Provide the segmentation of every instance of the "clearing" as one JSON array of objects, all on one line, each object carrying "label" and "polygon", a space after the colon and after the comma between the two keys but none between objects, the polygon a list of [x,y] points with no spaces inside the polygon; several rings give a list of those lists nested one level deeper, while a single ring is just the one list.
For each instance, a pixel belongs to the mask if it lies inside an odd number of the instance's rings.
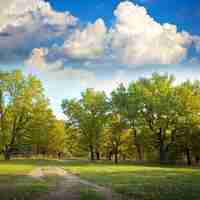
[{"label": "clearing", "polygon": [[117,165],[107,162],[100,162],[92,163],[85,161],[81,161],[73,160],[69,161],[47,160],[28,160],[18,159],[7,162],[5,161],[0,161],[0,191],[2,200],[52,200],[54,199],[59,200],[69,199],[70,200],[137,200],[186,200],[191,199],[196,200],[200,200],[200,190],[199,186],[200,180],[200,172],[199,168],[189,167],[162,166],[158,165],[142,165],[130,163],[121,163]]}]

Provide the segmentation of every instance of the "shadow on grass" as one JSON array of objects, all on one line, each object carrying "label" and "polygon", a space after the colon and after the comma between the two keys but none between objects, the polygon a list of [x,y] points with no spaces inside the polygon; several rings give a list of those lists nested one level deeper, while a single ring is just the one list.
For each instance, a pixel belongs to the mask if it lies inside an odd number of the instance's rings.
[{"label": "shadow on grass", "polygon": [[58,181],[58,177],[56,176],[52,176],[44,177],[44,179],[35,179],[28,176],[16,175],[12,175],[6,174],[4,175],[0,175],[0,195],[1,193],[0,199],[3,200],[33,200],[38,199],[50,191],[55,189],[56,186]]},{"label": "shadow on grass", "polygon": [[65,169],[70,171],[78,175],[82,178],[101,185],[109,187],[119,194],[122,194],[121,200],[185,200],[190,200],[188,199],[196,200],[200,200],[200,189],[199,185],[200,181],[200,172],[199,168],[189,167],[190,168],[181,166],[181,167],[166,165],[150,164],[146,164],[148,163],[142,165],[130,163],[121,163],[117,165],[110,164],[103,162],[98,162],[94,163],[85,163],[83,166],[79,163],[74,163],[70,165],[66,165]]},{"label": "shadow on grass", "polygon": [[[38,166],[42,167],[51,166],[55,166],[62,167],[66,170],[78,175],[82,178],[101,185],[110,187],[117,193],[122,194],[123,198],[119,198],[122,200],[187,200],[191,199],[194,200],[200,200],[200,189],[199,185],[200,181],[200,169],[197,167],[190,167],[170,165],[161,165],[150,163],[143,163],[125,162],[115,165],[111,162],[103,161],[92,162],[81,160],[65,160],[31,159],[16,159],[6,162],[0,160],[0,170],[5,170],[4,172],[0,171],[0,193],[7,196],[1,196],[1,200],[11,200],[14,195],[16,200],[21,199],[25,199],[30,200],[35,199],[39,199],[38,196],[54,188],[56,184],[56,180],[49,180],[37,181],[26,176],[14,176],[14,174],[30,170],[30,169]],[[84,196],[91,195],[97,195],[88,193],[82,195]],[[20,168],[26,168],[25,170]]]}]

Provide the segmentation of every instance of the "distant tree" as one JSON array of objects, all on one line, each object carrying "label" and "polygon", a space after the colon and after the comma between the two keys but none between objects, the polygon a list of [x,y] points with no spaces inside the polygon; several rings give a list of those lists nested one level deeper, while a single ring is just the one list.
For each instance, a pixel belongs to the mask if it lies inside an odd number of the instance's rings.
[{"label": "distant tree", "polygon": [[[79,100],[64,100],[62,105],[64,113],[68,116],[68,124],[70,124],[66,130],[67,135],[68,147],[74,147],[75,151],[82,148],[82,152],[89,151],[92,160],[100,158],[100,152],[110,160],[111,160],[114,154],[115,163],[118,162],[119,157],[134,157],[136,151],[136,158],[140,160],[145,159],[159,159],[160,163],[171,161],[175,161],[179,159],[187,159],[187,163],[191,164],[194,159],[198,163],[200,159],[200,150],[199,146],[200,138],[200,84],[198,81],[192,82],[188,81],[184,83],[177,85],[173,76],[166,75],[160,75],[155,73],[149,78],[145,78],[131,82],[127,88],[121,84],[118,88],[113,91],[109,100],[103,92],[99,92],[89,89],[84,92]],[[71,151],[72,155],[75,152]]]},{"label": "distant tree", "polygon": [[80,130],[81,136],[81,140],[87,147],[90,153],[91,160],[95,160],[95,153],[97,159],[100,159],[100,144],[101,134],[106,123],[108,106],[106,96],[104,92],[97,92],[92,89],[87,89],[83,94],[82,92],[82,96],[80,100],[64,100],[62,104],[62,107],[64,112],[67,116],[69,120],[73,125],[75,127]]},{"label": "distant tree", "polygon": [[74,125],[68,122],[65,122],[65,132],[66,136],[65,143],[66,144],[65,149],[66,155],[71,156],[69,157],[74,157],[83,155],[87,154],[88,150],[88,147],[84,144],[86,143],[82,141],[83,137],[82,138],[81,130],[79,128],[72,126]]},{"label": "distant tree", "polygon": [[123,144],[127,144],[127,136],[129,136],[130,135],[126,135],[129,133],[127,128],[127,124],[123,118],[117,113],[112,113],[110,116],[109,125],[109,129],[108,127],[107,132],[112,149],[112,153],[114,156],[114,161],[116,165],[118,162],[118,158],[121,150],[123,150],[122,148]]},{"label": "distant tree", "polygon": [[112,151],[114,155],[114,159],[115,163],[118,163],[118,156],[120,152],[120,148],[123,143],[126,142],[125,138],[126,138],[125,134],[129,132],[127,132],[128,128],[128,122],[125,114],[127,110],[126,111],[127,101],[126,94],[126,90],[123,85],[120,85],[120,87],[116,89],[118,90],[112,92],[110,101],[111,109],[109,114],[108,131],[108,135],[109,133],[112,149]]},{"label": "distant tree", "polygon": [[48,136],[48,140],[47,138],[48,143],[47,147],[48,151],[48,153],[52,153],[58,155],[59,160],[64,152],[66,147],[66,137],[65,126],[64,121],[58,120],[55,119],[53,123],[51,124],[53,125],[51,130],[49,131]]},{"label": "distant tree", "polygon": [[160,162],[167,162],[167,155],[171,147],[175,142],[174,137],[174,133],[176,130],[175,126],[178,119],[178,114],[179,108],[178,99],[176,95],[173,83],[175,78],[173,76],[153,74],[153,76],[149,79],[142,79],[137,82],[138,91],[137,95],[140,96],[140,102],[144,105],[140,109],[140,113],[142,118],[143,118],[146,125],[149,129],[151,131],[152,143],[157,150],[158,148]]},{"label": "distant tree", "polygon": [[120,113],[125,119],[126,120],[129,127],[132,131],[133,136],[132,140],[136,148],[137,154],[137,158],[140,160],[144,159],[143,158],[143,153],[142,149],[143,149],[142,145],[143,145],[142,137],[140,129],[141,121],[140,111],[143,107],[141,96],[138,92],[138,85],[134,82],[132,82],[127,89],[121,84],[117,89],[112,92],[112,102],[114,103],[118,113]]},{"label": "distant tree", "polygon": [[197,82],[192,83],[189,81],[187,81],[178,86],[177,85],[176,91],[177,95],[179,98],[179,104],[180,108],[179,113],[179,119],[177,123],[176,124],[177,128],[176,137],[176,143],[180,150],[180,148],[185,153],[187,160],[188,165],[191,165],[192,161],[192,154],[196,156],[196,161],[198,161],[198,158],[200,154],[200,148],[198,144],[199,144],[200,140],[200,103],[199,105],[200,99],[200,82],[196,81]]}]

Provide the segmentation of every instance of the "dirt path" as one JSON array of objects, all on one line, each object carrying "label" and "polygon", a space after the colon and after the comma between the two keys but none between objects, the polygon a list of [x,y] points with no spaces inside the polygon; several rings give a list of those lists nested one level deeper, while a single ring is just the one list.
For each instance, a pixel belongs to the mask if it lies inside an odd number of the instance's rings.
[{"label": "dirt path", "polygon": [[40,179],[44,178],[45,175],[44,174],[42,168],[39,167],[35,169],[29,173],[29,176],[36,179]]},{"label": "dirt path", "polygon": [[55,191],[50,192],[48,195],[43,198],[40,199],[42,200],[79,200],[80,198],[80,194],[81,190],[91,190],[91,189],[97,192],[102,194],[105,198],[105,200],[112,200],[114,194],[110,188],[103,187],[91,182],[84,180],[77,176],[65,171],[65,170],[59,167],[48,167],[48,168],[41,169],[43,168],[38,168],[31,172],[32,173],[28,174],[34,178],[40,179],[46,176],[52,175],[56,175],[61,177],[61,182],[60,180]]}]

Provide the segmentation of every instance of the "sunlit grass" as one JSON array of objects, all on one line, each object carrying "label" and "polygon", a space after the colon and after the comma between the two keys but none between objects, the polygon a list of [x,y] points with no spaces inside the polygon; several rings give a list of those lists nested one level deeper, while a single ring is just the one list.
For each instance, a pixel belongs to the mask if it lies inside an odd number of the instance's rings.
[{"label": "sunlit grass", "polygon": [[[62,167],[66,170],[78,175],[82,178],[101,185],[112,188],[115,192],[120,194],[120,200],[190,200],[188,199],[196,200],[200,200],[200,169],[191,167],[181,167],[161,165],[142,165],[131,163],[121,163],[117,165],[107,162],[103,162],[91,163],[87,161],[67,161],[32,159],[17,159],[9,161],[0,161],[0,193],[7,194],[7,196],[0,199],[10,199],[11,194],[17,197],[16,199],[22,199],[22,196],[27,197],[25,199],[37,199],[38,195],[44,194],[56,187],[57,177],[50,177],[43,180],[35,180],[27,176],[28,173],[37,166],[41,166],[44,168],[51,166],[57,166]],[[90,195],[94,196],[93,199],[99,199],[102,197],[97,194],[88,190],[88,192],[83,191],[82,194],[83,199]]]},{"label": "sunlit grass", "polygon": [[29,172],[34,169],[35,165],[35,163],[30,161],[28,162],[27,162],[23,160],[14,160],[10,161],[0,161],[0,175],[5,174],[11,174],[9,175],[14,174],[25,174]]},{"label": "sunlit grass", "polygon": [[5,161],[1,160],[0,163],[0,195],[1,193],[0,199],[3,200],[32,200],[39,199],[40,196],[45,194],[54,189],[55,189],[56,185],[59,180],[59,177],[55,176],[51,176],[45,177],[42,179],[35,179],[27,175],[35,168],[39,166],[56,165],[61,162],[59,162],[55,160],[49,160],[27,159],[13,159],[15,160]]},{"label": "sunlit grass", "polygon": [[82,178],[102,185],[111,187],[116,192],[123,194],[123,198],[121,197],[120,199],[136,199],[141,200],[145,199],[159,200],[157,199],[166,200],[184,200],[188,199],[199,200],[200,198],[200,189],[199,185],[200,181],[200,169],[196,168],[178,167],[171,166],[145,165],[121,164],[118,165],[97,163],[81,163],[77,162],[76,164],[74,163],[69,164],[64,168],[67,170],[78,175]]}]

